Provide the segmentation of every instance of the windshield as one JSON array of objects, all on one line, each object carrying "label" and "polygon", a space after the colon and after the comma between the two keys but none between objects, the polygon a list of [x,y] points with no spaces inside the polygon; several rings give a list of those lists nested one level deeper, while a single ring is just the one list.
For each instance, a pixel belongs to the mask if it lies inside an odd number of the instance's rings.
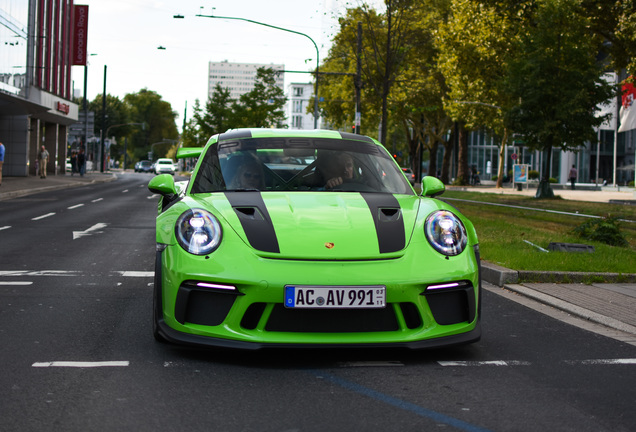
[{"label": "windshield", "polygon": [[375,192],[397,194],[415,194],[401,171],[387,152],[372,143],[339,139],[293,138],[247,138],[218,143],[210,146],[204,155],[193,181],[191,193],[206,193],[220,191],[324,191]]}]

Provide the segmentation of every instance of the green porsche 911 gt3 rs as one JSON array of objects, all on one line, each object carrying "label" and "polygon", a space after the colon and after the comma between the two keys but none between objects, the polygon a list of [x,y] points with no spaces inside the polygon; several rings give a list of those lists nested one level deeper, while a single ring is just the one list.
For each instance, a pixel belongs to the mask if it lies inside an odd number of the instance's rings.
[{"label": "green porsche 911 gt3 rs", "polygon": [[239,129],[213,136],[204,148],[183,148],[176,157],[199,157],[189,182],[175,182],[172,175],[159,175],[150,181],[149,190],[160,195],[156,225],[156,251],[153,332],[157,340],[189,344],[256,349],[266,347],[356,347],[389,346],[420,348],[474,342],[480,338],[480,273],[478,239],[472,224],[452,207],[434,197],[444,192],[444,185],[434,177],[422,178],[422,193],[418,196],[398,165],[380,143],[363,135],[320,130],[308,131],[261,129]]}]

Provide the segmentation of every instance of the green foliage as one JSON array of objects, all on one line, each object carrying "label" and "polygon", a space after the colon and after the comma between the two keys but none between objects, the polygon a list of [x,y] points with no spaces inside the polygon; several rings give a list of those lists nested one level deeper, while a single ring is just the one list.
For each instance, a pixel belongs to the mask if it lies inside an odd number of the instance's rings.
[{"label": "green foliage", "polygon": [[540,175],[539,171],[533,170],[529,170],[528,173],[528,177],[530,180],[534,180],[539,179]]},{"label": "green foliage", "polygon": [[[135,160],[147,159],[148,152],[153,151],[153,158],[166,157],[171,148],[176,146],[179,136],[176,124],[177,113],[173,111],[169,102],[162,100],[161,96],[154,91],[143,89],[138,92],[128,94],[124,97],[124,101],[130,111],[130,122],[141,123],[145,125],[143,129],[137,127],[132,130],[131,137],[128,144],[133,150]],[[152,144],[163,142],[167,143],[153,147]]]},{"label": "green foliage", "polygon": [[[482,259],[516,270],[596,272],[633,273],[636,268],[636,223],[624,224],[622,229],[629,244],[628,248],[613,246],[600,242],[590,240],[585,242],[595,247],[595,253],[542,252],[523,241],[526,240],[547,250],[549,242],[581,243],[581,238],[572,232],[572,227],[580,224],[582,218],[574,213],[602,216],[610,213],[621,219],[636,220],[636,207],[623,205],[565,200],[538,200],[532,197],[516,195],[479,193],[448,190],[439,198],[447,199],[472,221],[478,234]],[[554,210],[560,213],[527,210],[527,208]],[[507,207],[487,204],[508,204],[516,207]],[[450,200],[456,197],[462,201]]]},{"label": "green foliage", "polygon": [[547,151],[552,148],[572,150],[588,142],[595,142],[597,135],[594,129],[607,119],[596,115],[598,106],[612,96],[612,86],[602,78],[606,67],[595,59],[603,39],[589,33],[590,20],[584,16],[578,0],[541,0],[536,2],[536,8],[529,18],[527,27],[518,42],[519,55],[511,62],[507,75],[507,87],[513,99],[519,101],[508,113],[508,120],[513,128],[523,139],[530,149]]},{"label": "green foliage", "polygon": [[184,133],[184,145],[188,147],[196,147],[203,146],[211,136],[231,129],[247,127],[273,127],[280,128],[284,126],[285,115],[283,110],[286,100],[283,90],[276,85],[275,71],[270,68],[258,68],[255,83],[254,89],[240,97],[239,101],[231,99],[229,89],[223,88],[217,84],[213,92],[213,96],[207,102],[203,111],[198,100],[195,103],[193,118],[187,124]]},{"label": "green foliage", "polygon": [[614,246],[627,247],[628,243],[620,229],[619,222],[617,218],[609,216],[605,218],[591,220],[580,225],[573,230],[574,233],[582,238],[603,243]]}]

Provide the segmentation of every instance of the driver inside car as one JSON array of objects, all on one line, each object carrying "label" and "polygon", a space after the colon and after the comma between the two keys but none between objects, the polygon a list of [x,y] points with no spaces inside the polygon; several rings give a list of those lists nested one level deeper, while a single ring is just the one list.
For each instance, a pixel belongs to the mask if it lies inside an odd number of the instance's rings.
[{"label": "driver inside car", "polygon": [[325,189],[332,189],[348,181],[351,181],[354,177],[354,164],[352,156],[350,154],[343,152],[334,152],[328,156],[318,160],[318,169],[325,181]]}]

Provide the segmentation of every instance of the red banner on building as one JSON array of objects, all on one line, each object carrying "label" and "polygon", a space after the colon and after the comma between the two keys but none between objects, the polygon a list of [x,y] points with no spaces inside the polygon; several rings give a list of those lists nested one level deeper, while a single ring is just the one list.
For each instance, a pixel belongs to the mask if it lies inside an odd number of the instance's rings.
[{"label": "red banner on building", "polygon": [[72,64],[85,66],[87,60],[88,12],[89,5],[74,5],[73,41]]}]

